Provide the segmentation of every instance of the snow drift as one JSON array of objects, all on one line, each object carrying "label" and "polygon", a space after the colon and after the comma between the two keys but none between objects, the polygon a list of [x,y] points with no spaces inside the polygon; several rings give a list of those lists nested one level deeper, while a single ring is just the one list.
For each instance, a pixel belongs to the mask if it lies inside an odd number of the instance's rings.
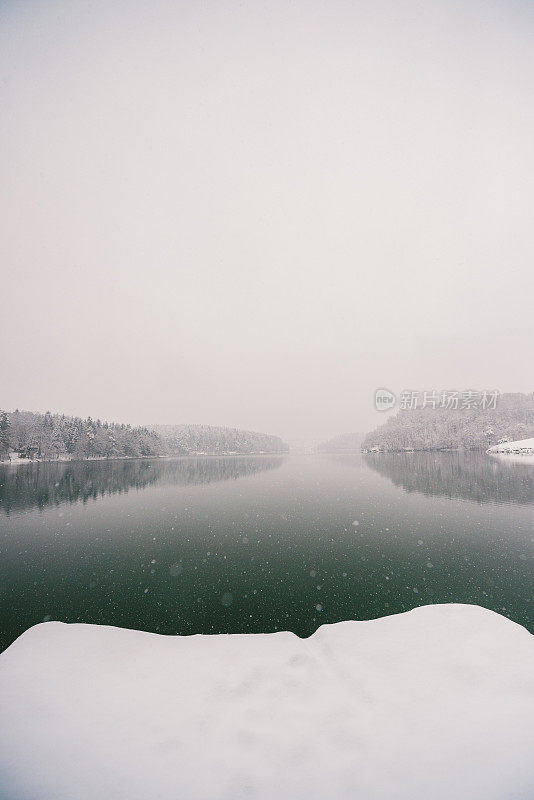
[{"label": "snow drift", "polygon": [[23,634],[0,658],[0,795],[11,800],[177,800],[259,798],[266,800],[345,798],[372,800],[415,798],[478,800],[525,800],[534,796],[534,638],[525,629],[492,612],[474,606],[436,605],[369,622],[345,622],[320,628],[310,639],[300,640],[291,633],[172,637],[92,625],[52,623],[38,625]]}]

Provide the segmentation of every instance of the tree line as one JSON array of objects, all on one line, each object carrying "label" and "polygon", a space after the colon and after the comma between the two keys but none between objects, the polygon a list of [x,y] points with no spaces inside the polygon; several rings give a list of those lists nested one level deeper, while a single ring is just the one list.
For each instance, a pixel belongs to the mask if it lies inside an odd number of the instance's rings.
[{"label": "tree line", "polygon": [[489,409],[478,408],[456,409],[432,407],[401,410],[372,432],[367,434],[362,444],[362,449],[386,451],[422,450],[486,449],[502,440],[517,440],[534,436],[534,394],[509,393],[500,395],[496,407]]},{"label": "tree line", "polygon": [[170,454],[241,454],[264,453],[283,453],[288,452],[289,448],[280,437],[233,428],[203,425],[155,425],[154,430],[163,437]]},{"label": "tree line", "polygon": [[44,460],[70,459],[77,460],[100,458],[125,458],[207,454],[211,455],[268,453],[283,453],[288,451],[288,447],[279,437],[236,429],[199,425],[166,425],[150,427],[133,427],[128,424],[110,423],[89,417],[85,419],[47,412],[43,414],[17,410],[13,412],[0,411],[0,461],[11,457]]},{"label": "tree line", "polygon": [[12,453],[24,458],[50,460],[62,458],[82,459],[157,456],[165,453],[164,443],[156,433],[145,427],[132,427],[126,424],[110,423],[89,417],[85,419],[56,414],[52,414],[48,411],[43,414],[17,410],[11,413],[4,411],[0,413],[0,457],[4,459]]}]

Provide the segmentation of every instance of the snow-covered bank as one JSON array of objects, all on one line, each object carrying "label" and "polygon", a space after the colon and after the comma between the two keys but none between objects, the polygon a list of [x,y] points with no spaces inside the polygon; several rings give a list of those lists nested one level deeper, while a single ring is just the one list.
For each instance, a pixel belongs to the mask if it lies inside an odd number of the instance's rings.
[{"label": "snow-covered bank", "polygon": [[75,458],[71,456],[62,455],[54,458],[42,458],[38,457],[32,458],[20,457],[12,455],[7,459],[0,459],[0,466],[15,466],[27,464],[39,464],[78,463],[110,461],[128,461],[144,459],[162,459],[171,457],[158,455],[150,456],[114,456],[110,457],[104,456],[94,456],[83,458]]},{"label": "snow-covered bank", "polygon": [[491,454],[517,454],[534,455],[534,438],[527,438],[529,439],[518,440],[516,441],[502,442],[489,448],[487,452]]},{"label": "snow-covered bank", "polygon": [[0,658],[0,796],[12,800],[211,800],[252,797],[267,800],[354,798],[358,800],[400,800],[418,798],[476,800],[525,800],[534,796],[534,638],[525,629],[492,612],[474,606],[446,605],[424,607],[401,615],[368,622],[349,622],[323,627],[307,641],[289,634],[168,637],[107,627],[45,623],[28,630]]}]

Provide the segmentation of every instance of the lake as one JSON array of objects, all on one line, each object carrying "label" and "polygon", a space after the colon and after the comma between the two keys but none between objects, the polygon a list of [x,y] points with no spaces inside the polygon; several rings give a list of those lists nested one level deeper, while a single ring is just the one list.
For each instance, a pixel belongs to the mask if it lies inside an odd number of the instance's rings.
[{"label": "lake", "polygon": [[0,649],[4,649],[27,628],[46,619],[120,626],[168,634],[292,631],[302,638],[311,635],[321,624],[353,619],[372,619],[432,603],[473,603],[499,612],[534,632],[533,596],[534,514],[534,465],[471,452],[347,455],[226,457],[50,463],[0,467]]}]

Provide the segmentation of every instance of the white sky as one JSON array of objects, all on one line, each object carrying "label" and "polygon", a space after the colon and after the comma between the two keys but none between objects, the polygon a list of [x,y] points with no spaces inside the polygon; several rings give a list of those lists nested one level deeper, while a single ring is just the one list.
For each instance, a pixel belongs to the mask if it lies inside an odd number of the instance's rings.
[{"label": "white sky", "polygon": [[534,3],[502,0],[268,2],[109,0],[4,1],[0,7],[0,140],[1,298],[0,406],[49,410],[133,422],[199,422],[244,427],[287,436],[322,437],[349,430],[366,430],[384,419],[373,410],[373,389],[494,389],[532,392],[534,195]]}]

